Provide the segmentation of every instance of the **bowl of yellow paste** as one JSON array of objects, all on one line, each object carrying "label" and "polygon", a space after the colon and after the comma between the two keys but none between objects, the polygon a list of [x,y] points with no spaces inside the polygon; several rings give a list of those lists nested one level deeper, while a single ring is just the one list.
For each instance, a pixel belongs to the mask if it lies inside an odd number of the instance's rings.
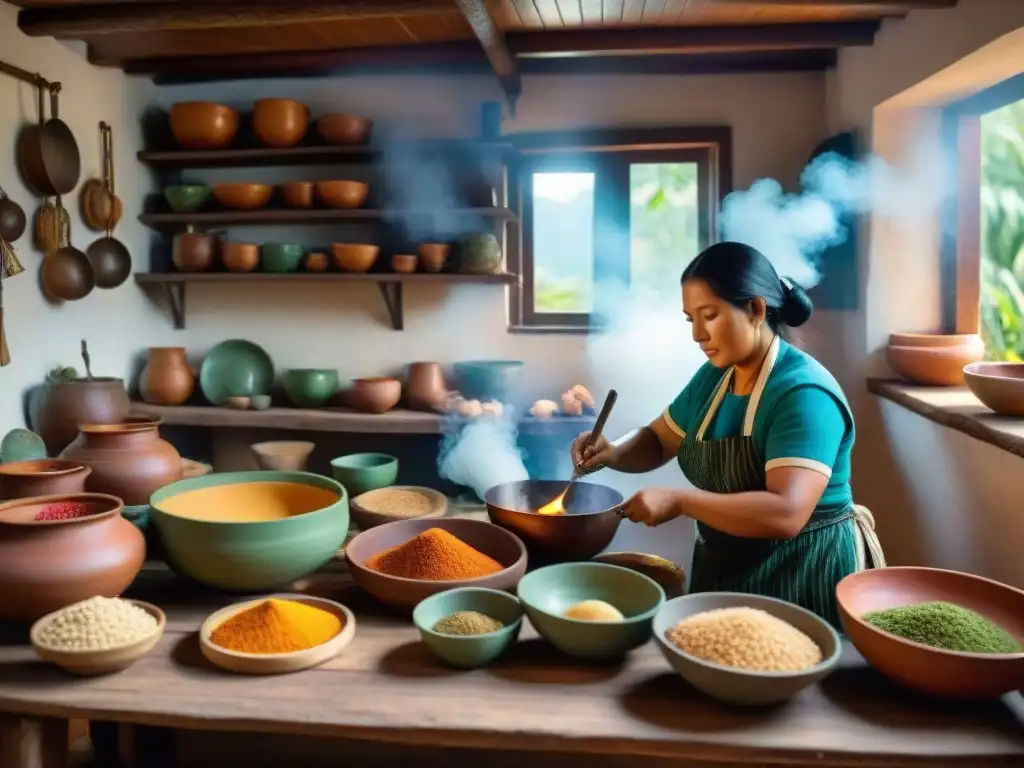
[{"label": "bowl of yellow paste", "polygon": [[150,520],[159,533],[169,566],[181,575],[215,588],[238,591],[264,591],[283,587],[315,571],[331,559],[344,543],[349,527],[349,505],[345,489],[333,479],[306,472],[256,471],[220,473],[179,481],[163,487],[152,494]]}]

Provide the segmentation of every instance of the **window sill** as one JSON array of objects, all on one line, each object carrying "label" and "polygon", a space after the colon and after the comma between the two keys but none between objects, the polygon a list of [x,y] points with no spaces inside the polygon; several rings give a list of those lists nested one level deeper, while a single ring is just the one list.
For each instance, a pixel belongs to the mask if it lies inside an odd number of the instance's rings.
[{"label": "window sill", "polygon": [[901,381],[875,378],[868,378],[867,383],[868,392],[893,402],[936,423],[963,433],[1016,455],[1024,457],[1024,419],[997,415],[981,404],[967,387],[933,387],[917,385]]}]

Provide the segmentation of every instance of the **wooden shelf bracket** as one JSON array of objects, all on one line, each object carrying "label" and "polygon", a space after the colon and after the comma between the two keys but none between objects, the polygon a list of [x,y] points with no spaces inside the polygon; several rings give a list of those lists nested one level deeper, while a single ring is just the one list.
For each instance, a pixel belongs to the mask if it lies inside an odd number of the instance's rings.
[{"label": "wooden shelf bracket", "polygon": [[393,329],[397,331],[404,331],[403,286],[401,282],[395,281],[391,282],[381,282],[377,284],[385,304]]},{"label": "wooden shelf bracket", "polygon": [[149,291],[155,290],[156,293],[162,294],[166,301],[171,316],[173,328],[182,331],[185,327],[186,303],[186,290],[187,284],[183,282],[163,282],[154,284],[146,284],[145,288]]}]

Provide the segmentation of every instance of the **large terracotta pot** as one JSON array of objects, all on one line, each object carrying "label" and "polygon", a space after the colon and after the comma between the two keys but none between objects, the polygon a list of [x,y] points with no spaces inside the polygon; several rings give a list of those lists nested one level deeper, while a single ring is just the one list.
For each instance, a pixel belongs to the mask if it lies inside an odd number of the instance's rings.
[{"label": "large terracotta pot", "polygon": [[32,459],[0,465],[0,500],[5,500],[47,495],[81,493],[85,491],[86,480],[91,471],[90,468],[78,462],[53,459]]},{"label": "large terracotta pot", "polygon": [[113,424],[122,422],[130,411],[130,402],[122,380],[115,378],[94,378],[69,381],[48,381],[44,386],[38,406],[38,423],[35,430],[44,439],[49,456],[56,456],[76,438],[81,424]]},{"label": "large terracotta pot", "polygon": [[405,390],[407,404],[410,409],[426,411],[441,411],[447,398],[447,390],[442,369],[438,363],[432,362],[416,362],[409,365],[408,378]]},{"label": "large terracotta pot", "polygon": [[110,494],[121,498],[125,505],[148,504],[152,493],[165,485],[183,479],[182,459],[174,447],[159,436],[159,421],[146,417],[138,417],[118,424],[102,425],[82,425],[79,437],[61,453],[61,458],[77,461],[90,467],[93,471],[87,480],[87,489],[92,492]]},{"label": "large terracotta pot", "polygon": [[186,402],[193,393],[195,385],[195,372],[187,363],[185,347],[155,347],[149,349],[147,363],[141,374],[139,385],[141,398],[147,403],[160,405],[175,406]]},{"label": "large terracotta pot", "polygon": [[[121,516],[122,504],[118,498],[100,494],[72,494],[29,498],[0,504],[0,616],[0,620],[31,622],[53,611],[93,596],[115,597],[128,588],[141,568],[145,557],[144,537],[137,528]],[[76,519],[35,522],[34,517],[43,507],[56,502],[82,502],[97,510],[94,514]]]}]

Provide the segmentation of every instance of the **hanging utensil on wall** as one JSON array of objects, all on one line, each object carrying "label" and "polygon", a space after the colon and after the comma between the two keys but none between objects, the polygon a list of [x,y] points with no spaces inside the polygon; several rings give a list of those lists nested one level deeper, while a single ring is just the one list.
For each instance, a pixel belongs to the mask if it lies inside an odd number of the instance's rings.
[{"label": "hanging utensil on wall", "polygon": [[104,222],[105,236],[94,241],[86,251],[94,275],[96,287],[106,289],[116,288],[127,280],[131,271],[131,258],[128,249],[117,239],[112,236],[112,231],[121,217],[121,204],[114,191],[113,160],[111,127],[102,121],[100,127],[103,139],[104,175],[103,188],[100,194],[106,197],[108,208]]},{"label": "hanging utensil on wall", "polygon": [[78,145],[71,130],[59,117],[59,103],[60,83],[50,83],[49,87],[50,99],[50,118],[46,120],[43,88],[39,86],[39,124],[28,126],[21,134],[18,146],[18,159],[21,172],[31,187],[41,195],[46,196],[69,194],[77,185],[81,170],[81,160]]},{"label": "hanging utensil on wall", "polygon": [[104,161],[105,187],[111,201],[111,215],[107,224],[108,232],[113,230],[118,224],[122,216],[123,209],[121,200],[116,193],[113,138],[111,125],[101,121],[100,127],[104,142],[103,147]]},{"label": "hanging utensil on wall", "polygon": [[[0,367],[6,367],[10,362],[10,355],[7,343],[4,325],[4,316],[3,297],[4,269],[0,266]],[[6,242],[0,241],[0,247],[9,247]]]},{"label": "hanging utensil on wall", "polygon": [[23,234],[27,225],[27,221],[24,209],[7,195],[0,186],[0,240],[9,243],[15,243]]},{"label": "hanging utensil on wall", "polygon": [[[68,224],[62,228],[60,239],[60,248],[44,256],[41,272],[41,277],[44,290],[49,297],[65,301],[80,300],[89,294],[95,286],[95,278],[91,264],[86,254],[72,245],[70,223],[68,218]],[[57,202],[58,214],[63,207],[59,196]]]}]

